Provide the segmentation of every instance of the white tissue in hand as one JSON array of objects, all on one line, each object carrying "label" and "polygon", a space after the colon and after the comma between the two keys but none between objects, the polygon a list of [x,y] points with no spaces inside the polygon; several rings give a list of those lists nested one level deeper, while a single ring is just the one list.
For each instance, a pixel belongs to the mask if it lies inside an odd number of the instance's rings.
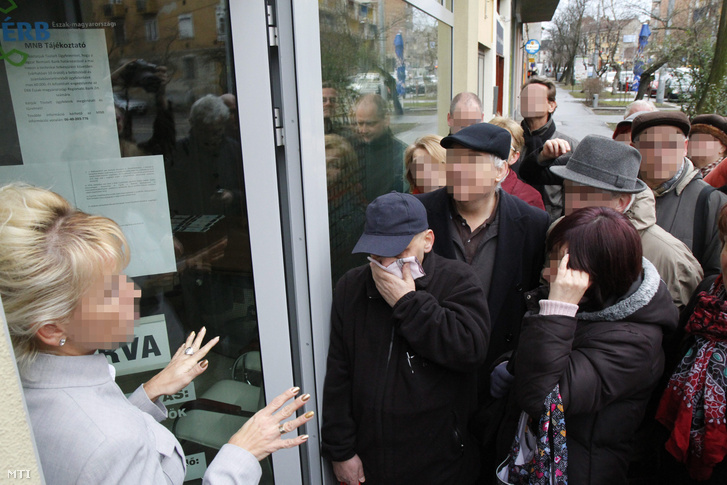
[{"label": "white tissue in hand", "polygon": [[426,275],[417,257],[411,256],[412,257],[402,258],[396,260],[388,266],[384,266],[373,258],[369,257],[367,259],[386,271],[403,279],[402,268],[405,264],[409,264],[411,275],[414,280]]}]

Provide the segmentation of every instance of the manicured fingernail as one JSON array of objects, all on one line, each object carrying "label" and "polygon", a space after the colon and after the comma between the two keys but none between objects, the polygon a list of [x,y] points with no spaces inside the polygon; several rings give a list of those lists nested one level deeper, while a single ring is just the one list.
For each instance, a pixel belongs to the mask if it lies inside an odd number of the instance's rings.
[{"label": "manicured fingernail", "polygon": [[195,335],[195,331],[193,331],[190,333],[190,337]]},{"label": "manicured fingernail", "polygon": [[203,368],[205,368],[207,367],[209,363],[207,359],[204,360],[200,362],[200,366]]},{"label": "manicured fingernail", "polygon": [[309,400],[311,396],[309,395],[311,394],[306,394],[301,397],[301,401],[305,402]]},{"label": "manicured fingernail", "polygon": [[300,438],[302,441],[307,441],[309,437],[309,435],[304,435],[300,436]]},{"label": "manicured fingernail", "polygon": [[220,336],[217,336],[212,339],[213,340],[219,340],[220,338]]},{"label": "manicured fingernail", "polygon": [[290,389],[290,392],[294,394],[297,394],[300,390],[300,388],[298,387],[294,387]]},{"label": "manicured fingernail", "polygon": [[304,415],[307,418],[312,418],[315,414],[315,412],[314,411],[310,411]]}]

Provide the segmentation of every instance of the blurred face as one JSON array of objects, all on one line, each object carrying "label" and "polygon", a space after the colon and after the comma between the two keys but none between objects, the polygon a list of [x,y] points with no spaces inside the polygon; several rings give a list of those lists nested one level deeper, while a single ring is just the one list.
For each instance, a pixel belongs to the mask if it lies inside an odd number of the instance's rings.
[{"label": "blurred face", "polygon": [[448,125],[452,134],[454,134],[464,128],[483,121],[483,113],[476,106],[464,105],[460,102],[456,107],[453,114],[448,113],[447,117]]},{"label": "blurred face", "polygon": [[326,169],[328,185],[330,186],[342,180],[343,176],[344,166],[343,154],[338,150],[334,149],[326,151]]},{"label": "blurred face", "polygon": [[110,272],[104,272],[83,296],[67,325],[66,331],[69,343],[77,350],[81,352],[91,353],[98,349],[114,349],[131,340],[134,334],[134,322],[138,317],[138,304],[137,299],[141,297],[141,291],[136,288],[134,283],[126,275]]},{"label": "blurred face", "polygon": [[569,246],[563,245],[558,248],[554,248],[549,255],[548,264],[544,267],[542,275],[543,279],[550,284],[555,280],[560,262],[567,252]]},{"label": "blurred face", "polygon": [[680,168],[687,151],[687,139],[677,127],[665,126],[656,126],[644,130],[633,143],[634,147],[639,150],[642,159],[639,176],[649,187],[653,189],[674,176]]},{"label": "blurred face", "polygon": [[628,129],[620,133],[614,137],[614,140],[628,145],[631,145],[631,131],[629,127]]},{"label": "blurred face", "polygon": [[688,148],[688,152],[687,156],[691,159],[698,168],[700,168],[720,159],[724,156],[727,149],[716,137],[706,133],[695,133],[689,137]]},{"label": "blurred face", "polygon": [[324,118],[328,118],[336,116],[338,98],[336,89],[332,88],[323,88],[322,95]]},{"label": "blurred face", "polygon": [[495,167],[492,161],[492,155],[460,147],[447,149],[446,167],[447,171],[447,184],[448,190],[453,196],[456,201],[469,202],[480,200],[492,193],[498,184],[507,174],[507,164],[503,164],[499,169]]},{"label": "blurred face", "polygon": [[523,89],[521,93],[521,113],[524,118],[539,118],[544,117],[553,112],[557,106],[554,101],[549,101],[547,96],[548,88],[541,84],[530,84]]},{"label": "blurred face", "polygon": [[382,119],[378,117],[376,106],[372,103],[361,103],[356,111],[356,122],[358,133],[363,140],[367,143],[374,141],[385,133],[389,125],[388,119]]},{"label": "blurred face", "polygon": [[[584,185],[568,180],[564,180],[564,195],[565,215],[569,215],[575,210],[587,207],[609,207],[623,213],[623,208],[621,205],[621,196],[614,197],[613,193],[600,189]],[[631,197],[624,196],[627,204]]]},{"label": "blurred face", "polygon": [[446,165],[433,159],[429,152],[422,148],[417,148],[413,153],[412,162],[409,169],[413,177],[416,186],[424,193],[438,189],[447,185],[447,178]]},{"label": "blurred face", "polygon": [[370,255],[372,259],[374,259],[384,266],[388,266],[397,260],[409,257],[414,256],[422,263],[425,254],[430,252],[432,248],[434,240],[434,236],[432,230],[427,230],[415,236],[405,250],[395,257],[385,257],[374,255]]},{"label": "blurred face", "polygon": [[227,121],[226,120],[212,123],[200,123],[191,127],[191,132],[194,138],[204,147],[214,149],[218,147],[224,139]]}]

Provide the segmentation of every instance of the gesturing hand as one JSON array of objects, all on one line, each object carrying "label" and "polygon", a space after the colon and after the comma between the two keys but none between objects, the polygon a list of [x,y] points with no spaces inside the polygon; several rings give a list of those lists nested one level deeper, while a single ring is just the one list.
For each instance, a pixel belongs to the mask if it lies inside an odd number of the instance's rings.
[{"label": "gesturing hand", "polygon": [[281,422],[293,414],[308,401],[310,395],[306,394],[296,399],[274,415],[273,413],[282,407],[288,400],[296,395],[300,389],[296,387],[286,391],[275,398],[264,408],[260,410],[254,415],[230,438],[229,443],[245,449],[255,456],[258,462],[279,449],[296,447],[308,440],[308,434],[289,439],[282,439],[283,434],[290,432],[312,419],[314,415],[314,410],[289,421]]},{"label": "gesturing hand", "polygon": [[362,462],[358,455],[355,455],[348,460],[341,462],[332,462],[335,476],[338,481],[348,485],[357,485],[365,482],[365,479]]},{"label": "gesturing hand", "polygon": [[591,283],[589,274],[581,271],[568,268],[569,254],[566,253],[560,262],[555,280],[551,282],[548,299],[551,300],[574,304],[578,305]]},{"label": "gesturing hand", "polygon": [[404,264],[402,268],[402,279],[388,272],[372,262],[369,264],[371,268],[374,281],[378,291],[388,304],[392,307],[397,303],[402,296],[416,289],[409,264]]},{"label": "gesturing hand", "polygon": [[542,150],[538,157],[539,161],[554,159],[562,155],[571,150],[570,144],[565,140],[556,138],[556,139],[547,140],[544,145]]},{"label": "gesturing hand", "polygon": [[[202,360],[213,346],[219,341],[219,337],[212,338],[204,347],[200,347],[206,332],[204,326],[195,339],[195,332],[191,333],[185,342],[176,352],[167,366],[143,385],[150,400],[155,401],[162,395],[169,395],[174,394],[186,386],[196,377],[207,369],[208,361]],[[192,354],[185,353],[186,348],[191,348]]]}]

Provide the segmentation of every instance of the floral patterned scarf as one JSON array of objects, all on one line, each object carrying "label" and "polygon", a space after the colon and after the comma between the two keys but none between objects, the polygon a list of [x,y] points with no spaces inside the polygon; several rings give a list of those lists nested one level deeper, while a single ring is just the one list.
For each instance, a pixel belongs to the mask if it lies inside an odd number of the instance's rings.
[{"label": "floral patterned scarf", "polygon": [[727,435],[725,391],[727,387],[727,381],[725,361],[727,357],[727,297],[721,274],[709,290],[702,292],[685,328],[686,332],[694,336],[694,342],[674,372],[662,397],[656,416],[658,421],[672,431],[665,447],[678,461],[685,463],[693,479],[706,480],[711,476],[714,466],[722,461],[727,454]]},{"label": "floral patterned scarf", "polygon": [[497,473],[500,483],[516,485],[567,485],[568,480],[567,471],[567,453],[564,409],[558,383],[546,398],[544,404],[544,411],[539,420],[535,430],[531,429],[532,421],[524,411],[521,416],[521,422],[514,440],[509,457],[499,468]]}]

